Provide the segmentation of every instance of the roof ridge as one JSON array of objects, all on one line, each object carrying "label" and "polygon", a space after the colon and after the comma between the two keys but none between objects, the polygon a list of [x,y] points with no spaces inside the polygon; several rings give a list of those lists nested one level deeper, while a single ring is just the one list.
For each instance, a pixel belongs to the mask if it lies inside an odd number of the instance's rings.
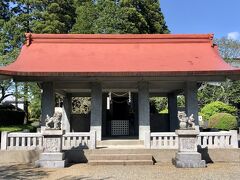
[{"label": "roof ridge", "polygon": [[212,42],[214,34],[42,34],[26,33],[26,45],[29,46],[32,42],[43,43],[64,43],[77,43],[84,42],[95,43],[93,42],[100,43],[104,43],[111,42],[109,43],[118,42],[118,43],[125,42],[131,43],[140,42],[157,43],[164,42],[162,43],[181,42]]}]

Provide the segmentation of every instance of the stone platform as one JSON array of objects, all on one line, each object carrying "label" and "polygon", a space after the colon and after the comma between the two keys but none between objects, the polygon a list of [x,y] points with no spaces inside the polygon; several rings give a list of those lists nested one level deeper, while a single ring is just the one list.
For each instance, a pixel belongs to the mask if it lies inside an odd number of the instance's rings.
[{"label": "stone platform", "polygon": [[206,165],[205,160],[202,160],[201,154],[197,152],[178,152],[177,154],[176,152],[175,164],[177,167],[182,168],[202,168],[206,167]]},{"label": "stone platform", "polygon": [[62,130],[48,129],[43,131],[44,140],[43,142],[44,152],[40,154],[40,159],[37,161],[36,161],[35,165],[39,167],[52,168],[63,168],[66,166],[65,155],[62,151],[62,136],[64,133],[64,131]]},{"label": "stone platform", "polygon": [[177,134],[179,139],[178,146],[178,152],[176,153],[175,160],[175,166],[179,168],[201,168],[206,167],[206,163],[204,159],[203,161],[202,158],[201,154],[197,152],[197,136],[200,132],[199,133],[199,129],[179,129],[181,130],[176,130],[176,134]]},{"label": "stone platform", "polygon": [[40,154],[40,158],[38,161],[37,160],[35,164],[37,167],[41,167],[56,168],[61,168],[65,167],[66,163],[66,160],[64,160],[65,156],[64,153],[59,152],[57,153],[42,153]]},{"label": "stone platform", "polygon": [[90,155],[88,159],[88,164],[93,165],[153,165],[153,158],[151,154],[144,154],[140,153],[136,154],[119,154],[115,153],[109,154],[102,154],[94,153]]}]

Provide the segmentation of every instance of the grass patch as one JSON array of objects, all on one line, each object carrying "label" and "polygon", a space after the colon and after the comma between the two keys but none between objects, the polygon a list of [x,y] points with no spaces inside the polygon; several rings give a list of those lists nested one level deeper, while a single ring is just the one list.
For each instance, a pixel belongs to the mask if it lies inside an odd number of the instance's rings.
[{"label": "grass patch", "polygon": [[13,132],[17,132],[25,130],[23,129],[27,129],[31,132],[32,132],[36,131],[36,127],[34,127],[30,124],[25,124],[27,125],[14,125],[4,126],[0,126],[0,132],[4,131]]}]

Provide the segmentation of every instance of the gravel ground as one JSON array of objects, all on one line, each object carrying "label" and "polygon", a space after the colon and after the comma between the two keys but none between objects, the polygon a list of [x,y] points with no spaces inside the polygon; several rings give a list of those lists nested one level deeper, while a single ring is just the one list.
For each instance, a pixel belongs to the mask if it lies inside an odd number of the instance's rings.
[{"label": "gravel ground", "polygon": [[18,165],[14,164],[10,165],[0,165],[0,179],[29,179],[33,180],[38,179],[45,179],[49,180],[53,179],[66,180],[81,180],[79,179],[88,180],[110,180],[114,179],[125,180],[146,180],[156,179],[160,180],[164,179],[171,180],[177,179],[178,180],[184,179],[185,180],[192,179],[197,180],[199,179],[210,180],[214,179],[219,180],[236,180],[240,179],[240,163],[216,163],[212,164],[208,164],[208,168],[190,169],[179,169],[170,164],[157,165],[151,166],[92,166],[85,164],[76,164],[66,168],[62,169],[51,169],[35,168],[31,165]]}]

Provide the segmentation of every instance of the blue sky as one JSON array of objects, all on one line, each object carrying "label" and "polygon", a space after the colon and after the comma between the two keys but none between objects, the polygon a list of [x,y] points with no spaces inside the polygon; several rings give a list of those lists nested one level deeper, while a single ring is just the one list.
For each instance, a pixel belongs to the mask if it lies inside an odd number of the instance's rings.
[{"label": "blue sky", "polygon": [[168,26],[172,34],[173,33],[214,33],[217,38],[223,37],[227,37],[240,40],[240,0],[160,0],[161,8]]}]

